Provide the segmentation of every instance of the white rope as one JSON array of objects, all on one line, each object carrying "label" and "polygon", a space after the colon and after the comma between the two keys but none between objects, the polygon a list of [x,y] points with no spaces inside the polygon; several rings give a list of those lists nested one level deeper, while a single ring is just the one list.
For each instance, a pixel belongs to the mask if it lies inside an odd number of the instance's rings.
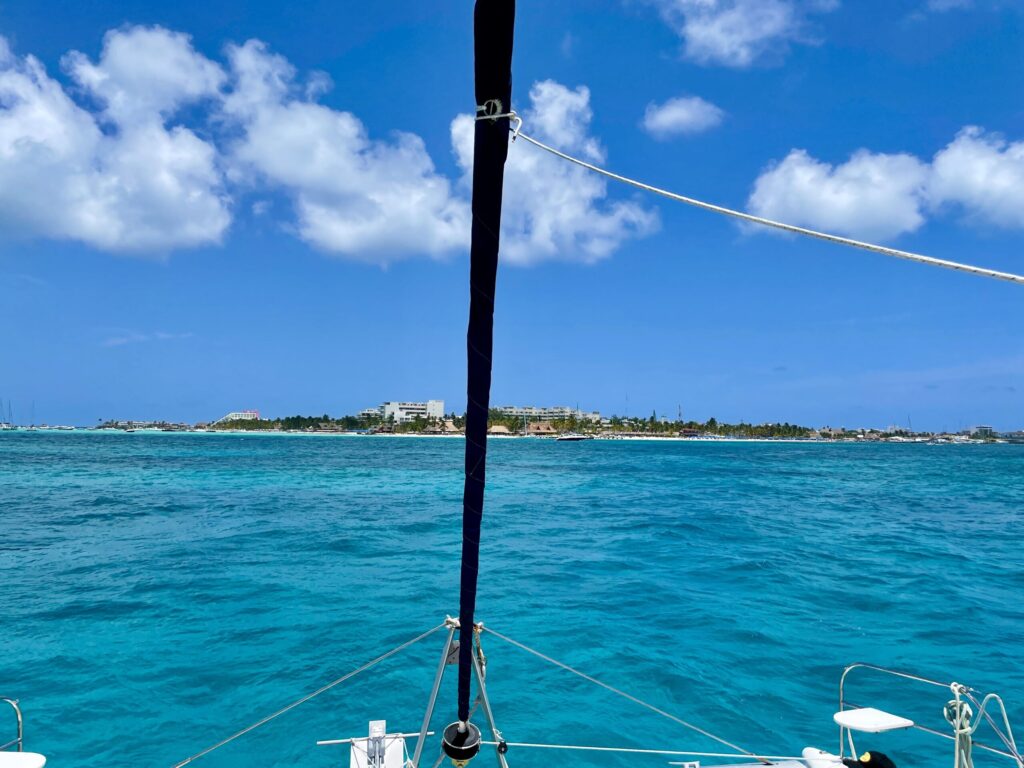
[{"label": "white rope", "polygon": [[377,664],[426,638],[447,625],[443,623],[400,645],[325,685],[248,726],[226,738],[175,764],[172,768],[180,768],[204,756],[246,734],[260,727],[300,705],[318,696],[345,681],[369,669]]},{"label": "white rope", "polygon": [[510,127],[513,132],[513,140],[521,138],[539,148],[565,160],[612,179],[655,194],[692,206],[752,223],[884,255],[1015,283],[1024,285],[1024,276],[966,264],[887,247],[769,219],[677,194],[615,173],[560,151],[520,131],[522,120],[515,112],[491,117],[481,117],[477,119],[495,119],[506,116],[518,123],[514,128]]},{"label": "white rope", "polygon": [[[802,757],[767,755],[759,755],[747,753],[724,753],[635,748],[548,744],[544,743],[529,743],[505,742],[509,748],[528,748],[606,752],[636,754],[647,754],[692,757],[755,759],[765,761],[794,760],[804,762]],[[481,741],[482,745],[495,746],[500,742],[488,741]]]},{"label": "white rope", "polygon": [[[1007,713],[1002,698],[992,692],[984,697],[980,703],[965,686],[959,686],[964,695],[978,708],[977,719],[970,732],[972,736],[980,726],[983,717],[1018,764],[1024,768],[1024,757],[1020,753],[1017,748]],[[1000,709],[1006,732],[1005,735],[987,711],[988,705],[991,701],[995,701]],[[985,749],[985,745],[975,742],[975,745]]]},{"label": "white rope", "polygon": [[512,645],[590,682],[637,704],[653,712],[739,752],[748,757],[758,758],[753,753],[710,732],[694,724],[684,720],[636,697],[599,680],[508,637],[489,627],[484,627],[484,630]]}]

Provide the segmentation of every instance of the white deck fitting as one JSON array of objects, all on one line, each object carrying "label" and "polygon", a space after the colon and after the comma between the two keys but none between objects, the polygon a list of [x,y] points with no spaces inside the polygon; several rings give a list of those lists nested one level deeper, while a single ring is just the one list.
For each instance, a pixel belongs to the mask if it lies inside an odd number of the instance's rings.
[{"label": "white deck fitting", "polygon": [[913,727],[914,721],[873,708],[868,708],[849,709],[838,712],[834,715],[834,722],[844,728],[855,731],[871,733],[877,733]]},{"label": "white deck fitting", "polygon": [[842,759],[838,756],[819,749],[808,747],[803,750],[802,755],[807,768],[835,768],[843,766]]},{"label": "white deck fitting", "polygon": [[46,758],[40,754],[28,752],[14,752],[0,751],[0,768],[43,768],[46,763]]},{"label": "white deck fitting", "polygon": [[[398,734],[386,735],[386,721],[378,720],[369,722],[369,734],[368,738],[353,739],[351,743],[350,756],[350,768],[404,768],[405,762],[405,745],[404,738]],[[383,761],[378,763],[377,754],[379,749],[383,749]],[[1,764],[0,768],[7,768]]]},{"label": "white deck fitting", "polygon": [[[839,757],[815,748],[807,747],[802,752],[803,761],[787,760],[771,763],[772,768],[843,768],[843,763]],[[716,765],[712,768],[764,768],[764,763],[748,763],[738,764]],[[682,765],[677,762],[672,765]]]}]

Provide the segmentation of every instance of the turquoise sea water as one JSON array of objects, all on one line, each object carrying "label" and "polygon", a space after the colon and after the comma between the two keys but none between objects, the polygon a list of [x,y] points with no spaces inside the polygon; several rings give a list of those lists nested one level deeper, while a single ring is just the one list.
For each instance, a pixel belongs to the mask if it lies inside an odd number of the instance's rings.
[{"label": "turquoise sea water", "polygon": [[[862,659],[1000,691],[1024,734],[1024,446],[978,446],[512,441],[491,442],[478,615],[488,625],[751,749],[790,755],[811,744],[835,750],[835,685],[844,663]],[[20,697],[26,714],[28,747],[48,753],[51,766],[168,766],[457,612],[462,444],[459,440],[296,436],[0,433],[0,695]],[[717,745],[486,636],[491,700],[507,740],[717,751]],[[315,747],[315,740],[365,734],[368,719],[387,718],[392,729],[417,730],[443,639],[439,634],[194,764],[198,766],[347,766],[347,747]],[[869,685],[865,677],[849,693],[938,727],[945,696],[939,689]],[[891,753],[901,767],[951,766],[951,749],[933,739],[901,734],[858,743]],[[542,753],[512,749],[510,765],[665,765],[667,759]],[[455,716],[452,670],[434,723],[437,730]],[[978,756],[978,766],[1010,763]]]}]

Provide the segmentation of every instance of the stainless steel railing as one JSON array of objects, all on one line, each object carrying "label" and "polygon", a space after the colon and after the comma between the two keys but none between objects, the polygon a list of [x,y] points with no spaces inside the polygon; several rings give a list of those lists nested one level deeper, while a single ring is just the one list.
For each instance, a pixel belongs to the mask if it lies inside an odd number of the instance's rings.
[{"label": "stainless steel railing", "polygon": [[3,697],[0,697],[0,701],[5,702],[11,706],[15,713],[17,724],[16,738],[4,744],[0,744],[0,751],[6,750],[10,747],[15,746],[18,752],[23,751],[23,744],[24,740],[23,733],[23,717],[17,700]]},{"label": "stainless steel railing", "polygon": [[[856,708],[862,706],[845,699],[845,686],[848,674],[855,669],[862,669],[885,675],[952,691],[954,687],[962,694],[975,701],[973,694],[981,695],[975,688],[957,683],[938,681],[909,673],[861,662],[856,662],[844,668],[839,684],[839,711],[852,707]],[[974,740],[972,746],[988,752],[1012,759],[1024,768],[1024,764],[1020,761],[1015,749],[1011,752]],[[956,741],[955,736],[915,723],[912,727],[917,730],[952,741]],[[845,746],[844,737],[848,735],[840,725],[839,732],[839,740],[840,756],[844,754]],[[1005,744],[1007,743],[997,727],[990,717],[986,717],[989,723]],[[1005,722],[1008,731],[1009,723]]]}]

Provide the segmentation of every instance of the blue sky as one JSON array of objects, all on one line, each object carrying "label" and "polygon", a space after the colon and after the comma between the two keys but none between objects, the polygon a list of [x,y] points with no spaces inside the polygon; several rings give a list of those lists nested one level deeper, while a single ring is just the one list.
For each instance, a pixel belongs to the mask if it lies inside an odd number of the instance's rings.
[{"label": "blue sky", "polygon": [[[385,399],[444,398],[451,410],[464,405],[464,332],[467,310],[467,122],[456,118],[472,109],[471,4],[240,3],[54,2],[0,3],[0,396],[12,401],[18,418],[83,424],[110,417],[202,420],[249,406],[268,414],[352,412]],[[518,5],[513,98],[530,134],[631,176],[715,202],[947,258],[1024,273],[1024,123],[1023,12],[1012,2],[773,0],[583,0]],[[634,193],[563,165],[521,142],[512,148],[506,197],[505,259],[499,278],[493,403],[567,404],[619,413],[758,421],[949,428],[989,422],[1006,429],[1024,427],[1024,288],[741,227],[712,215]]]}]

